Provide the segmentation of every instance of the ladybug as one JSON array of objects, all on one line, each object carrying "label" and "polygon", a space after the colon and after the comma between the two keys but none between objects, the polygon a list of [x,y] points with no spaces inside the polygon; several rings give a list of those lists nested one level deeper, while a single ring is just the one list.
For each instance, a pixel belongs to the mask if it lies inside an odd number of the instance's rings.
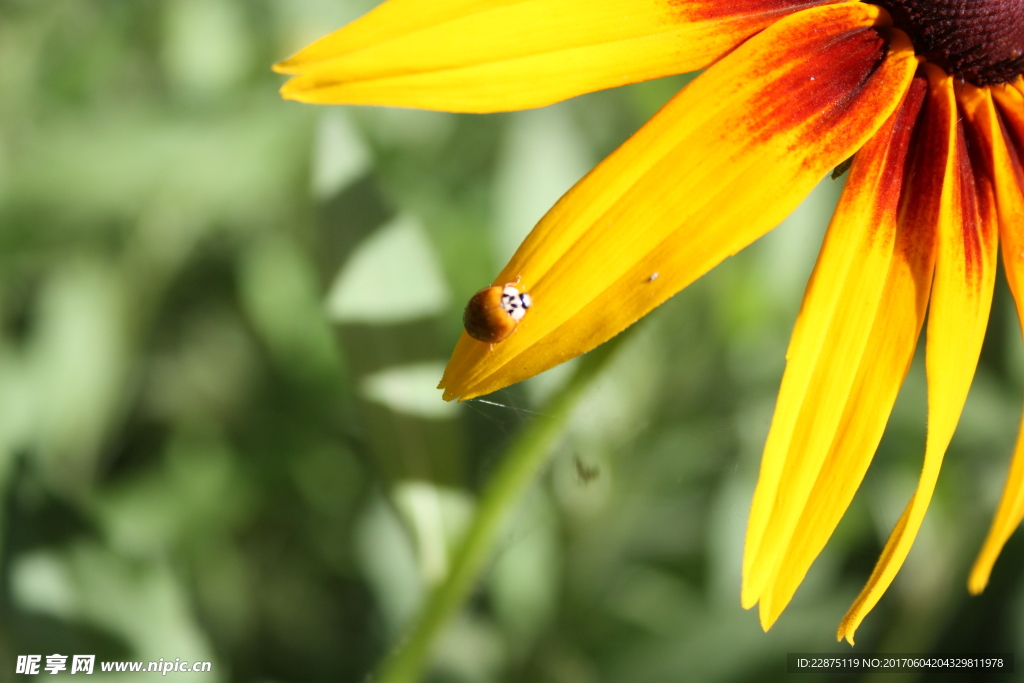
[{"label": "ladybug", "polygon": [[475,339],[492,344],[500,342],[510,335],[532,304],[530,295],[509,284],[504,287],[492,286],[478,291],[469,301],[464,312],[463,319],[464,326],[468,334]]}]

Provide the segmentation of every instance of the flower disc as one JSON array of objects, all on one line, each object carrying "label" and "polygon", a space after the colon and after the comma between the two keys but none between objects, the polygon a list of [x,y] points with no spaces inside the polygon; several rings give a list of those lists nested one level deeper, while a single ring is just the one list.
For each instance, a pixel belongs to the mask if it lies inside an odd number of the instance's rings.
[{"label": "flower disc", "polygon": [[986,85],[1011,81],[1021,72],[1024,65],[1024,4],[1018,0],[875,0],[875,3],[889,10],[897,27],[908,33],[918,53],[947,72],[977,85]]}]

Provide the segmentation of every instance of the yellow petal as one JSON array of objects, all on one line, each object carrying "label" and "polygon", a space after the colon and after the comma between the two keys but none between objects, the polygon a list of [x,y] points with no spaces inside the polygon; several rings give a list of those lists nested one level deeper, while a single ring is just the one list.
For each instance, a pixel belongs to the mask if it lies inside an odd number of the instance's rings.
[{"label": "yellow petal", "polygon": [[902,106],[857,154],[816,266],[789,346],[787,365],[764,455],[751,513],[746,544],[742,601],[746,608],[760,600],[761,622],[766,631],[777,619],[845,512],[869,465],[910,362],[924,318],[932,272],[932,250],[922,247],[922,226],[912,220],[899,220],[911,136],[928,88],[924,77],[915,79]]},{"label": "yellow petal", "polygon": [[871,576],[840,625],[837,637],[853,643],[855,630],[889,586],[906,557],[920,527],[934,490],[943,457],[957,424],[974,375],[988,319],[996,269],[997,231],[993,193],[980,160],[969,153],[954,97],[953,79],[932,68],[929,73],[932,88],[928,102],[927,119],[938,124],[923,137],[930,144],[947,146],[949,152],[937,228],[936,266],[928,322],[926,365],[928,381],[928,431],[924,460],[918,487],[889,538]]},{"label": "yellow petal", "polygon": [[829,170],[860,147],[897,107],[917,65],[907,37],[896,29],[873,27],[888,18],[879,8],[857,2],[809,9],[778,22],[737,49],[690,84],[637,133],[568,192],[538,224],[494,283],[512,283],[532,296],[533,305],[508,340],[489,346],[462,335],[442,380],[446,398],[471,398],[520,381],[587,351],[621,331],[724,259],[746,246],[782,220]]},{"label": "yellow petal", "polygon": [[[1019,152],[1008,145],[1000,120],[992,101],[994,97],[1008,127],[1019,136],[1024,133],[1024,96],[1015,88],[974,89],[967,87],[963,98],[965,114],[983,142],[982,149],[988,151],[989,176],[994,180],[1004,264],[1007,279],[1017,304],[1019,318],[1024,321],[1024,235],[1021,230],[1024,220],[1024,201]],[[980,552],[969,575],[968,587],[971,594],[978,594],[985,588],[994,564],[1006,542],[1024,517],[1024,420],[1022,423],[1008,476],[993,522]]]},{"label": "yellow petal", "polygon": [[525,0],[388,0],[360,19],[310,45],[275,67],[279,72],[297,75],[280,90],[285,98],[321,104],[371,104],[480,113],[538,107],[592,91],[703,68],[764,27],[793,11],[836,0],[685,0]]},{"label": "yellow petal", "polygon": [[983,546],[971,570],[968,580],[968,589],[971,594],[980,594],[986,587],[993,567],[1005,544],[1024,518],[1024,421],[1022,421],[1005,486],[994,518]]},{"label": "yellow petal", "polygon": [[[999,117],[987,107],[982,108],[978,130],[991,141],[992,167],[991,174],[995,181],[1000,225],[1000,238],[1003,244],[1004,262],[1008,283],[1016,301],[1019,315],[1024,321],[1024,233],[1019,227],[1024,223],[1024,200],[1021,193],[1024,188],[1024,170],[1021,166],[1021,155],[1024,151],[1013,140],[1024,141],[1024,79],[1018,79],[1014,88],[998,86],[984,89],[984,93],[990,96],[998,106]],[[1004,123],[1008,130],[1004,132],[999,123]]]}]

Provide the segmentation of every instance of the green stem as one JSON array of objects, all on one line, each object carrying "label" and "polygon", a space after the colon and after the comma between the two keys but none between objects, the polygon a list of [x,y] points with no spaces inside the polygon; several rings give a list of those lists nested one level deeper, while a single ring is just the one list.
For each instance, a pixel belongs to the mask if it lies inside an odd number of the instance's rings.
[{"label": "green stem", "polygon": [[583,357],[574,375],[551,399],[538,417],[513,440],[501,463],[485,487],[471,526],[455,554],[448,576],[431,594],[426,605],[412,629],[380,667],[373,679],[378,683],[415,683],[423,670],[433,642],[441,629],[463,604],[474,587],[510,512],[515,506],[547,458],[552,446],[587,387],[600,372],[628,334],[623,333]]}]

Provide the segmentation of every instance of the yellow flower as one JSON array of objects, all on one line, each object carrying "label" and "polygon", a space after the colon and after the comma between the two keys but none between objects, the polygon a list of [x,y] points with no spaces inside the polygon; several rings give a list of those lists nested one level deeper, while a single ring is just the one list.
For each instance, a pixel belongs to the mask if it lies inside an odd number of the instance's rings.
[{"label": "yellow flower", "polygon": [[[882,0],[877,4],[815,0],[388,0],[366,16],[309,46],[275,68],[294,77],[281,88],[285,97],[307,102],[388,105],[466,112],[495,112],[542,106],[586,92],[697,69],[708,69],[565,195],[538,224],[491,286],[513,286],[530,297],[490,344],[463,333],[442,381],[446,399],[468,399],[528,378],[604,342],[779,223],[828,171],[856,153],[796,323],[749,520],[743,568],[742,605],[758,605],[765,630],[774,623],[844,514],[869,465],[910,362],[927,312],[928,433],[920,481],[867,584],[840,625],[838,637],[848,639],[894,578],[922,522],[977,364],[991,304],[1000,236],[1007,278],[1018,303],[1024,302],[1024,208],[1021,159],[1024,149],[1024,7],[1016,0]],[[1024,442],[1019,440],[1002,502],[968,584],[972,592],[982,591],[1001,547],[1024,515]],[[477,327],[502,312],[495,289],[489,307],[466,316]]]}]

